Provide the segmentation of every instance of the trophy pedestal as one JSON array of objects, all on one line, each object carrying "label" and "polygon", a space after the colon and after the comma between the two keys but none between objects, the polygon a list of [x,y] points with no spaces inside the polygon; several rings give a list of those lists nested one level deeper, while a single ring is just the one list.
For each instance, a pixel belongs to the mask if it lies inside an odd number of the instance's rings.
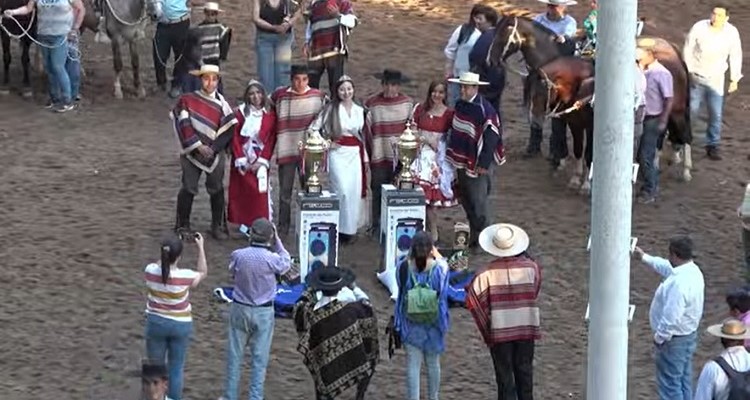
[{"label": "trophy pedestal", "polygon": [[415,233],[425,229],[425,197],[422,188],[417,185],[415,189],[407,190],[398,189],[393,185],[382,185],[380,236],[380,242],[383,249],[383,257],[381,261],[383,272],[377,274],[378,279],[387,287],[391,294],[391,299],[395,300],[398,295],[398,287],[396,281],[396,272],[398,259],[408,254],[411,244],[411,239]]},{"label": "trophy pedestal", "polygon": [[300,278],[303,283],[306,275],[314,269],[326,266],[337,266],[338,250],[338,230],[340,201],[338,196],[334,193],[324,190],[319,193],[309,194],[305,192],[298,193],[297,201],[299,211],[297,215],[295,232],[300,263]]}]

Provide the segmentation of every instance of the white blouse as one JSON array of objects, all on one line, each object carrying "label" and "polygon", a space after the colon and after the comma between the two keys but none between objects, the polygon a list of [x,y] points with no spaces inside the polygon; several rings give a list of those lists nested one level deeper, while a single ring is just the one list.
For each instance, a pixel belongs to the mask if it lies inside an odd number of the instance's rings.
[{"label": "white blouse", "polygon": [[240,131],[240,136],[249,138],[243,146],[244,157],[235,160],[235,167],[246,166],[252,164],[258,159],[256,152],[262,150],[262,144],[259,139],[259,134],[261,127],[263,116],[265,112],[263,109],[258,109],[253,106],[249,106],[249,113],[244,105],[240,106],[245,117],[245,121]]},{"label": "white blouse", "polygon": [[360,137],[359,133],[364,125],[364,111],[362,107],[353,103],[350,116],[343,104],[339,104],[339,113],[340,125],[342,130],[341,135],[344,136],[351,136]]}]

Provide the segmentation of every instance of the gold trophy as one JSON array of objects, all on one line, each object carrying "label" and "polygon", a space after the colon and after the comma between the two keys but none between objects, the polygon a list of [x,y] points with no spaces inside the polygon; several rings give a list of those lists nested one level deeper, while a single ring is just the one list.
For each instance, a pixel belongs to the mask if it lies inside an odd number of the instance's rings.
[{"label": "gold trophy", "polygon": [[414,189],[414,177],[411,171],[411,165],[416,157],[419,144],[419,140],[414,134],[411,129],[411,122],[407,121],[405,130],[399,137],[397,143],[399,158],[402,164],[402,168],[398,178],[398,189],[403,190],[409,190]]},{"label": "gold trophy", "polygon": [[322,137],[318,130],[312,130],[307,136],[304,142],[299,142],[299,147],[304,151],[305,163],[305,174],[309,173],[306,183],[306,194],[319,195],[322,191],[322,186],[319,177],[317,175],[326,152],[330,146],[330,142]]}]

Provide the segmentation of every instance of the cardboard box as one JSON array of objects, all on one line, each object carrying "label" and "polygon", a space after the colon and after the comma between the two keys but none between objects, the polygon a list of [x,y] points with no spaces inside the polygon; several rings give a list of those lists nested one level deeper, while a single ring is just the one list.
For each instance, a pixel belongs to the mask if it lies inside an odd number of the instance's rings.
[{"label": "cardboard box", "polygon": [[417,232],[425,229],[425,200],[424,193],[420,187],[409,190],[398,190],[392,185],[383,185],[383,196],[381,222],[381,243],[383,250],[381,264],[385,271],[378,273],[378,278],[388,289],[391,293],[391,298],[395,300],[398,294],[395,273],[397,266],[397,260],[408,253],[413,235]]},{"label": "cardboard box", "polygon": [[298,245],[300,278],[303,283],[306,275],[314,269],[326,266],[337,266],[338,252],[338,231],[340,200],[335,193],[323,190],[321,194],[309,195],[303,192],[298,193],[297,198],[299,209],[295,231]]},{"label": "cardboard box", "polygon": [[750,222],[750,185],[749,183],[746,187],[745,193],[741,208],[741,214],[743,221],[745,221]]}]

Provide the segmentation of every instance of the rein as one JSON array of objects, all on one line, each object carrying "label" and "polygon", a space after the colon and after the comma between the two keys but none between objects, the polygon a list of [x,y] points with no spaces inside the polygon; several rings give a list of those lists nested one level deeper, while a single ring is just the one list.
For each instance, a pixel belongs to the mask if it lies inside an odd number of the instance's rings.
[{"label": "rein", "polygon": [[[537,70],[540,72],[545,81],[545,85],[548,89],[546,105],[545,111],[551,109],[551,111],[547,112],[544,117],[545,121],[551,118],[557,118],[579,110],[579,108],[574,105],[563,110],[558,111],[563,103],[558,100],[553,107],[552,100],[552,95],[557,93],[557,86],[542,69]],[[533,106],[530,103],[529,112],[531,115]]]},{"label": "rein", "polygon": [[146,12],[146,5],[144,4],[141,17],[137,21],[133,22],[129,22],[124,20],[120,17],[116,13],[114,8],[111,3],[111,0],[105,0],[106,5],[109,10],[111,15],[120,23],[127,26],[133,26],[141,24],[147,17]]},{"label": "rein", "polygon": [[[523,43],[523,38],[518,30],[518,17],[514,17],[514,23],[510,34],[504,48],[500,58],[501,63],[505,69],[510,71],[522,77],[527,77],[529,72],[523,72],[509,65],[505,60],[507,54],[508,54],[511,45],[518,45],[520,49],[520,47]],[[486,61],[489,65],[491,51],[488,52]],[[494,48],[495,39],[494,37],[490,49]]]}]

